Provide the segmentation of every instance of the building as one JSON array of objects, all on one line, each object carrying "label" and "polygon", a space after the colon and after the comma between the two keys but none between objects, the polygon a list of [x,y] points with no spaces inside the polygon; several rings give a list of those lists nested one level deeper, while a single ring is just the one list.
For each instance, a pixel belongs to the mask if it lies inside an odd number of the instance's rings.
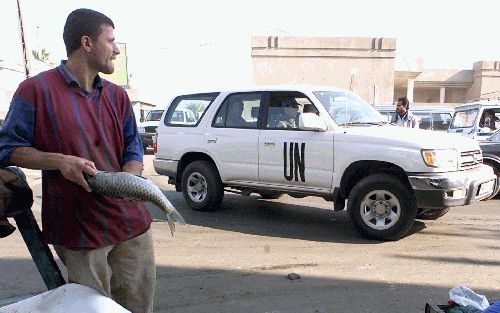
[{"label": "building", "polygon": [[253,66],[253,77],[256,85],[305,83],[320,85],[330,85],[354,91],[372,103],[392,103],[402,96],[407,96],[413,104],[436,104],[453,106],[475,99],[496,97],[500,96],[500,61],[478,61],[473,64],[473,70],[455,69],[424,69],[422,60],[396,61],[396,38],[380,38],[320,37],[290,37],[256,36],[251,39],[251,54]]}]

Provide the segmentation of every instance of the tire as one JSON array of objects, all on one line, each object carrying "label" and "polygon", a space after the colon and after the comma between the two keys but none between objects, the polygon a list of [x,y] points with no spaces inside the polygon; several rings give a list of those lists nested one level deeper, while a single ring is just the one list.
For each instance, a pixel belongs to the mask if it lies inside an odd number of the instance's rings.
[{"label": "tire", "polygon": [[409,231],[413,224],[417,213],[416,200],[413,193],[401,180],[394,176],[386,174],[374,174],[363,179],[355,185],[349,195],[348,204],[348,211],[354,226],[361,235],[366,238],[388,241],[398,240],[402,237]]},{"label": "tire", "polygon": [[[488,163],[484,163],[485,165],[490,166],[493,170],[495,174],[497,177],[497,181],[500,181],[499,179],[500,175],[500,170],[497,164],[497,166],[493,165],[495,164]],[[500,188],[495,194],[495,192],[487,198],[483,200],[487,200],[495,198],[500,198]]]},{"label": "tire", "polygon": [[435,220],[443,216],[450,211],[450,208],[448,206],[447,208],[441,209],[433,209],[422,212],[417,214],[416,219],[429,220]]},{"label": "tire", "polygon": [[266,191],[260,191],[259,193],[263,199],[279,199],[285,193],[280,192]]},{"label": "tire", "polygon": [[182,173],[182,190],[184,198],[190,208],[197,211],[214,211],[218,209],[222,201],[224,194],[223,186],[217,169],[213,163],[206,161],[196,161],[189,164]]}]

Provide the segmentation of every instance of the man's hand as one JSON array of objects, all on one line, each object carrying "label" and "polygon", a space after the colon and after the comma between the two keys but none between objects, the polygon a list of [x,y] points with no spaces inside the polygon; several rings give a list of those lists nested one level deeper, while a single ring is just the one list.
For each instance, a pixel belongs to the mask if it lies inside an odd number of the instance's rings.
[{"label": "man's hand", "polygon": [[15,149],[12,153],[10,161],[14,164],[18,166],[32,169],[47,170],[59,170],[65,178],[81,186],[90,193],[92,191],[83,177],[83,172],[93,176],[96,175],[97,170],[93,162],[83,158],[59,153],[54,153],[44,152],[31,147],[20,147]]},{"label": "man's hand", "polygon": [[136,175],[141,176],[143,171],[143,163],[136,161],[131,161],[127,163],[122,167],[122,171],[130,173]]},{"label": "man's hand", "polygon": [[95,176],[97,172],[94,162],[90,161],[86,159],[74,156],[68,155],[63,155],[59,166],[59,170],[64,177],[69,180],[83,187],[86,191],[91,192],[92,190],[84,178],[83,173],[84,172],[90,175]]}]

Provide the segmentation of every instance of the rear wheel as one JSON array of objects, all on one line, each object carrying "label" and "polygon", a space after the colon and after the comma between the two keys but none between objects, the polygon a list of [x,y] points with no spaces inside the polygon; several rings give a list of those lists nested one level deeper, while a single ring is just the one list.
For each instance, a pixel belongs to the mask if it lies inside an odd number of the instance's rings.
[{"label": "rear wheel", "polygon": [[182,177],[182,190],[184,198],[191,209],[199,211],[214,211],[218,209],[224,195],[223,187],[220,176],[214,164],[207,161],[195,161],[188,165],[183,172]]},{"label": "rear wheel", "polygon": [[360,234],[365,237],[370,239],[387,240],[396,240],[404,236],[409,230],[414,222],[417,211],[416,201],[412,191],[407,188],[399,178],[386,174],[374,174],[363,179],[356,184],[350,193],[348,203],[348,211],[355,227]]}]

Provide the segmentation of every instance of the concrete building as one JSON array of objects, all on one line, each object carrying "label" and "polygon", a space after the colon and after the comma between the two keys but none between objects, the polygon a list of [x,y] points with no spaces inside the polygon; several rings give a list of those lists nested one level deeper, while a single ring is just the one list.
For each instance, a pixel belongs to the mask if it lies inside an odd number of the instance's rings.
[{"label": "concrete building", "polygon": [[455,69],[424,69],[422,60],[396,61],[396,38],[288,37],[257,36],[252,38],[251,49],[254,81],[256,85],[303,83],[321,85],[330,85],[354,91],[372,103],[392,103],[402,96],[407,96],[413,104],[437,104],[454,106],[474,99],[500,97],[500,61],[478,61],[473,64],[473,70]]},{"label": "concrete building", "polygon": [[392,102],[394,95],[394,61],[396,54],[396,38],[359,38],[295,37],[261,37],[252,37],[252,46],[251,51],[254,81],[256,85],[286,84],[302,84],[329,85],[352,90],[371,102]]}]

